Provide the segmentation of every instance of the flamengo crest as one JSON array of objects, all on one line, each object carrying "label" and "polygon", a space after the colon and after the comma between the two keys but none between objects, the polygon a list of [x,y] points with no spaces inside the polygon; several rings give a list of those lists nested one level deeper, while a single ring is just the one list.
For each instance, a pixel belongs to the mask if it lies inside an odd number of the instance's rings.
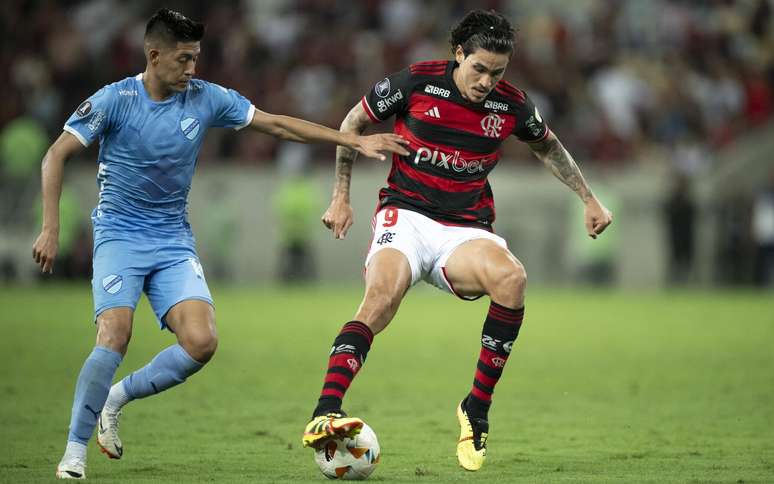
[{"label": "flamengo crest", "polygon": [[491,113],[482,119],[481,124],[484,134],[489,137],[495,138],[499,138],[504,120],[498,114]]}]

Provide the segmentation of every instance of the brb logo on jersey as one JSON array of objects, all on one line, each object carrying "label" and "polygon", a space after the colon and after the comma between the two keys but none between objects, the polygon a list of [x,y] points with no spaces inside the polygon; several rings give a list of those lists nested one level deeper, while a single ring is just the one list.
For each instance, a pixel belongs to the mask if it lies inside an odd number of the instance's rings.
[{"label": "brb logo on jersey", "polygon": [[187,117],[180,122],[181,129],[185,137],[190,140],[194,140],[196,137],[200,129],[200,124],[198,120],[191,117]]},{"label": "brb logo on jersey", "polygon": [[481,122],[481,126],[483,130],[485,136],[493,138],[499,138],[501,133],[502,127],[504,121],[503,118],[496,114],[491,113],[484,117]]}]

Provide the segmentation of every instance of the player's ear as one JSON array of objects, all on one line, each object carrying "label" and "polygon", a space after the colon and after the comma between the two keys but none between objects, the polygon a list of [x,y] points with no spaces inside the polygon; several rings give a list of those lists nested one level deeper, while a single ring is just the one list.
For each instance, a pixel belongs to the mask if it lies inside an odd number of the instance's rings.
[{"label": "player's ear", "polygon": [[465,57],[464,51],[461,45],[458,44],[455,50],[455,59],[459,65],[462,63]]}]

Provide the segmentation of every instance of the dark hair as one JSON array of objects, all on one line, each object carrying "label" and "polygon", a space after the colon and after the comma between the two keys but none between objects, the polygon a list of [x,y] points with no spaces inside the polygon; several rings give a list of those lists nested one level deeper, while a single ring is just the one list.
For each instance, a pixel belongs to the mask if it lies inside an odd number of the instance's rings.
[{"label": "dark hair", "polygon": [[512,54],[514,49],[514,30],[508,20],[501,14],[493,10],[486,11],[478,9],[470,12],[451,30],[450,41],[452,52],[455,53],[458,45],[462,47],[465,57],[480,48],[492,52],[504,54]]},{"label": "dark hair", "polygon": [[196,42],[201,40],[204,34],[205,28],[204,24],[190,19],[178,12],[163,8],[154,13],[146,25],[145,40],[150,39],[160,41],[166,44],[173,44],[177,42]]}]

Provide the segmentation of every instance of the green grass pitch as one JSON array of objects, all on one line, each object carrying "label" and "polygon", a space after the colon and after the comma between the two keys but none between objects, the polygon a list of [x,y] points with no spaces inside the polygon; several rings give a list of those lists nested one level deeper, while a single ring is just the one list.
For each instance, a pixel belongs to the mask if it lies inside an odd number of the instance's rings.
[{"label": "green grass pitch", "polygon": [[[458,429],[453,409],[471,385],[487,301],[467,303],[423,286],[410,292],[392,325],[376,339],[366,364],[346,397],[345,410],[366,420],[377,431],[384,454],[372,482],[655,482],[774,482],[774,297],[771,293],[735,292],[677,292],[649,293],[530,289],[525,324],[495,394],[487,463],[479,473],[467,473],[457,466],[454,453]],[[214,288],[221,346],[211,364],[181,387],[127,406],[120,424],[126,453],[121,461],[109,461],[90,443],[87,477],[98,482],[324,482],[308,449],[300,448],[300,436],[320,389],[330,344],[339,327],[351,317],[361,297],[360,288],[255,289]],[[74,286],[45,285],[28,289],[5,287],[0,292],[0,482],[51,482],[66,439],[72,394],[77,373],[94,342],[89,286],[85,283]],[[136,316],[133,339],[117,379],[147,362],[156,352],[174,341],[172,335],[159,331],[144,299]]]}]

